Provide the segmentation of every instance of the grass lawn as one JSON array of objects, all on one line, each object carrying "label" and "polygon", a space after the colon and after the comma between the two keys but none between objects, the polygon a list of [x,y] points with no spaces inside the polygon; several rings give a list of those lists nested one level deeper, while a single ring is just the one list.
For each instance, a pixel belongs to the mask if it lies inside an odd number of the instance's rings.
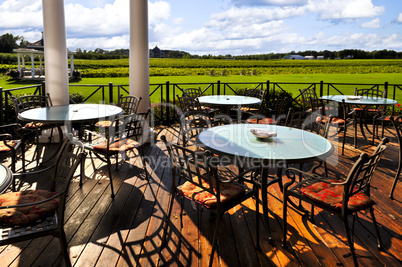
[{"label": "grass lawn", "polygon": [[[402,85],[402,74],[396,73],[377,73],[373,74],[292,74],[270,75],[244,76],[237,75],[219,76],[150,76],[150,84],[157,84],[169,82],[174,83],[215,83],[219,80],[226,83],[247,83],[243,85],[236,85],[235,89],[239,89],[259,83],[263,83],[267,81],[278,83],[296,83],[294,84],[287,84],[280,87],[291,93],[295,96],[298,94],[298,89],[307,87],[310,83],[318,83],[322,81],[325,83],[333,83],[340,84],[344,83],[357,84],[362,84],[359,88],[368,88],[364,84],[383,84],[387,82],[390,84],[398,84]],[[84,78],[79,81],[72,81],[71,84],[78,85],[107,85],[111,82],[115,85],[129,85],[129,77],[118,78]],[[0,79],[0,86],[4,89],[8,89],[27,86],[41,83],[32,81],[15,81],[4,79]],[[94,87],[87,88],[83,87],[71,87],[69,91],[74,92],[78,91],[88,96],[94,89]],[[346,94],[353,94],[354,86],[348,85],[337,85],[336,87],[341,89]],[[402,93],[398,90],[396,99],[402,100]],[[160,96],[153,96],[151,102],[157,102]],[[190,85],[183,85],[182,88],[191,87],[195,87]],[[336,91],[330,91],[330,94],[336,94]],[[200,85],[202,89],[204,87]]]}]

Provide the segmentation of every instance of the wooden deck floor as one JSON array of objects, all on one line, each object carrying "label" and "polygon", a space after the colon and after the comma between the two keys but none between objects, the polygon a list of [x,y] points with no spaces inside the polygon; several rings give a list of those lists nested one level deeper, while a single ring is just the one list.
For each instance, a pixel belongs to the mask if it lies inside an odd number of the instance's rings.
[{"label": "wooden deck floor", "polygon": [[[73,266],[207,266],[211,249],[213,226],[209,221],[208,211],[198,211],[186,200],[182,218],[178,198],[174,204],[172,219],[173,223],[170,227],[168,245],[162,249],[161,244],[162,223],[166,215],[171,179],[171,169],[165,164],[168,160],[164,144],[160,141],[148,149],[149,161],[147,169],[151,177],[147,182],[140,161],[134,157],[121,164],[113,179],[116,195],[113,201],[110,196],[110,187],[104,164],[98,160],[86,160],[84,185],[80,188],[78,184],[78,175],[71,188],[66,211],[65,229],[69,245],[69,253]],[[262,226],[260,230],[261,250],[255,250],[255,202],[250,199],[223,216],[223,221],[218,240],[218,250],[215,254],[214,266],[353,266],[352,259],[343,257],[349,250],[341,221],[327,212],[316,211],[316,224],[310,223],[298,212],[290,207],[288,221],[288,250],[281,248],[282,226],[282,194],[276,184],[269,188],[270,229],[273,235],[273,246],[268,242],[266,229],[261,214],[260,219]],[[361,214],[355,226],[355,240],[359,263],[363,266],[402,266],[402,181],[398,184],[394,194],[395,200],[391,200],[388,196],[398,163],[398,145],[394,137],[377,171],[372,186],[373,199],[377,202],[375,213],[380,229],[384,251],[378,250],[369,214]],[[0,247],[0,266],[63,266],[58,239],[46,237],[10,245]],[[353,161],[362,151],[371,152],[373,147],[366,144],[360,138],[358,151],[350,145],[346,145],[345,156],[340,155],[340,150],[330,160],[330,169],[332,173],[343,174],[347,173],[351,165],[344,161]],[[41,176],[25,181],[24,187],[41,188],[49,177]],[[353,144],[353,139],[348,137],[347,144]],[[339,142],[330,138],[337,148]]]}]

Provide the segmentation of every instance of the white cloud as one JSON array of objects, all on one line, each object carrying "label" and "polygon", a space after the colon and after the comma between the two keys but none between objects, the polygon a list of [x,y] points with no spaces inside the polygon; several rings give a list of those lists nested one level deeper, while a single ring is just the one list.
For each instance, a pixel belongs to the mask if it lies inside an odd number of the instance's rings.
[{"label": "white cloud", "polygon": [[19,0],[21,1],[13,0],[6,0],[0,5],[0,9],[1,19],[0,29],[11,29],[34,28],[42,27],[43,20],[42,9],[42,2],[39,0]]},{"label": "white cloud", "polygon": [[232,0],[233,4],[236,6],[283,6],[300,5],[304,4],[308,1],[306,0]]},{"label": "white cloud", "polygon": [[401,12],[396,20],[397,23],[402,24],[402,14]]},{"label": "white cloud", "polygon": [[361,24],[361,28],[380,28],[380,24],[381,22],[379,18],[375,18],[377,19],[374,19],[368,22],[364,23]]},{"label": "white cloud", "polygon": [[313,12],[317,12],[320,19],[354,19],[361,18],[374,17],[382,14],[385,10],[385,6],[374,6],[371,0],[339,0],[335,1],[327,0],[309,0],[309,9]]}]

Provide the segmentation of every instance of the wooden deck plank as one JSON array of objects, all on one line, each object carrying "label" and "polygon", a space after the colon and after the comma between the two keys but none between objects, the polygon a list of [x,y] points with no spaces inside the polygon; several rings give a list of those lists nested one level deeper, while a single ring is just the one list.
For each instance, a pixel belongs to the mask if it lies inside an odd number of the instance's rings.
[{"label": "wooden deck plank", "polygon": [[[135,266],[139,265],[152,266],[158,265],[203,266],[208,264],[214,227],[209,220],[209,213],[196,211],[185,199],[183,225],[181,229],[179,198],[176,198],[172,217],[173,225],[169,231],[168,248],[161,248],[162,222],[166,215],[170,189],[170,168],[160,166],[159,158],[167,159],[166,149],[161,141],[148,151],[150,162],[147,168],[151,177],[150,183],[145,180],[141,162],[136,157],[121,165],[113,180],[116,194],[115,200],[110,199],[110,187],[104,163],[94,158],[94,164],[87,158],[83,187],[78,186],[78,173],[71,186],[67,204],[65,229],[69,243],[70,257],[75,266]],[[262,266],[335,266],[333,265],[353,266],[351,257],[346,258],[342,256],[350,252],[341,220],[316,208],[315,224],[306,221],[300,213],[289,208],[289,225],[290,243],[295,249],[288,250],[281,247],[282,237],[282,194],[277,184],[269,187],[269,218],[273,241],[273,246],[268,242],[267,233],[262,216],[262,207],[260,207],[260,228],[261,250],[255,250],[255,202],[249,199],[224,216],[218,239],[218,249],[214,257],[214,265],[219,266],[241,266],[245,265]],[[398,182],[393,201],[388,197],[398,163],[399,145],[392,139],[373,179],[371,194],[377,204],[374,208],[385,251],[378,251],[370,214],[362,214],[356,225],[355,238],[357,253],[366,256],[357,260],[364,266],[402,266],[402,192],[402,181]],[[59,266],[64,264],[60,255],[60,246],[57,238],[47,237],[0,247],[0,261],[2,266],[49,265]],[[362,151],[370,154],[374,149],[359,138],[357,150],[352,145],[353,139],[349,131],[344,156],[340,154],[340,145],[333,140],[338,152],[329,161],[337,164],[329,167],[331,174],[347,174],[351,165],[342,161],[353,163]],[[36,177],[23,186],[38,187],[45,186],[47,177]],[[175,136],[164,130],[170,140],[175,140]]]}]

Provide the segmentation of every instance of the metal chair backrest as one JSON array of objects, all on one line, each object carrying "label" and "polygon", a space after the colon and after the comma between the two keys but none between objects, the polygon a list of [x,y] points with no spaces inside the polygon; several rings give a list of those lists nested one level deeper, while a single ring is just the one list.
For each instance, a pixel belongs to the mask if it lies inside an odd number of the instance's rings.
[{"label": "metal chair backrest", "polygon": [[148,117],[150,110],[144,114],[137,114],[139,113],[129,114],[125,115],[116,117],[113,124],[112,123],[113,127],[109,127],[109,129],[105,131],[105,135],[108,140],[108,146],[110,146],[114,143],[124,139],[130,138],[140,143],[140,144],[144,144],[147,138],[147,132],[149,124],[148,123]]},{"label": "metal chair backrest", "polygon": [[244,94],[242,95],[247,96],[254,97],[258,98],[262,100],[264,99],[265,91],[266,90],[263,90],[255,88],[256,89],[245,89]]},{"label": "metal chair backrest", "polygon": [[284,108],[287,102],[287,97],[284,98],[268,101],[265,98],[262,102],[259,109],[258,114],[264,115],[265,117],[270,118],[277,118],[284,114]]},{"label": "metal chair backrest", "polygon": [[370,97],[383,98],[384,96],[384,91],[382,91],[377,88],[363,89],[359,89],[355,88],[354,95],[359,96],[365,96]]},{"label": "metal chair backrest", "polygon": [[183,145],[186,146],[197,145],[196,137],[204,130],[210,128],[212,124],[209,117],[205,114],[201,114],[197,112],[184,112],[180,118],[180,122],[181,130],[183,138]]},{"label": "metal chair backrest", "polygon": [[207,151],[193,151],[182,146],[167,142],[165,136],[160,137],[166,144],[170,159],[172,170],[172,185],[176,187],[176,178],[178,177],[180,181],[189,182],[211,194],[217,198],[217,203],[220,203],[220,191],[216,168],[211,165],[211,154]]},{"label": "metal chair backrest", "polygon": [[52,102],[49,94],[45,95],[47,96],[41,95],[29,95],[23,96],[16,98],[13,97],[13,100],[15,111],[17,115],[24,111],[36,108],[43,107],[52,106]]},{"label": "metal chair backrest", "polygon": [[201,89],[199,88],[187,88],[183,90],[183,94],[182,96],[188,97],[195,98],[199,97],[202,93]]},{"label": "metal chair backrest", "polygon": [[346,208],[349,198],[357,193],[362,191],[370,197],[370,183],[373,177],[374,172],[386,148],[386,143],[388,143],[388,139],[384,138],[370,157],[367,153],[362,153],[359,158],[353,166],[350,171],[345,182],[344,191],[343,208]]},{"label": "metal chair backrest", "polygon": [[304,111],[308,110],[311,106],[312,105],[311,100],[312,99],[318,99],[318,97],[316,93],[315,89],[311,88],[307,88],[305,89],[299,89],[301,98],[302,98],[302,103],[303,109]]},{"label": "metal chair backrest", "polygon": [[177,96],[179,101],[179,105],[183,113],[188,112],[192,112],[197,111],[201,113],[203,112],[203,111],[202,107],[197,98],[193,98],[188,96]]},{"label": "metal chair backrest", "polygon": [[295,128],[302,129],[304,125],[310,121],[311,120],[310,117],[312,114],[312,112],[308,111],[300,111],[294,112],[292,108],[290,108],[286,119],[285,126]]},{"label": "metal chair backrest", "polygon": [[142,99],[141,97],[139,98],[135,96],[122,96],[122,94],[119,98],[118,104],[117,105],[123,109],[124,114],[132,114],[136,113],[139,105]]}]

